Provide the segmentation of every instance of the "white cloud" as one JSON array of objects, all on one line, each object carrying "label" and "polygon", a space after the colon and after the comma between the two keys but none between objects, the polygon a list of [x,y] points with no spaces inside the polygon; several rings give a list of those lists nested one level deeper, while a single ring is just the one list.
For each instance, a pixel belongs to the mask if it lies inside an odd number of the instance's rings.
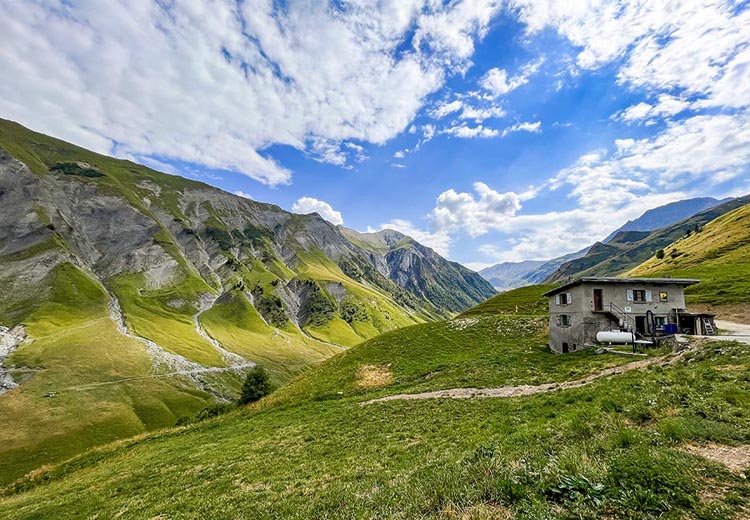
[{"label": "white cloud", "polygon": [[656,117],[665,118],[676,115],[690,108],[691,103],[685,100],[666,94],[661,94],[658,98],[657,104],[653,105],[645,102],[641,102],[617,113],[612,118],[629,122],[638,122],[650,119]]},{"label": "white cloud", "polygon": [[295,213],[301,214],[318,213],[321,217],[335,225],[342,225],[344,222],[341,212],[337,211],[328,203],[312,197],[302,197],[293,204],[291,211]]},{"label": "white cloud", "polygon": [[455,100],[450,102],[445,102],[440,104],[432,110],[430,112],[431,117],[436,119],[440,119],[452,113],[460,111],[463,107],[463,102],[459,100]]},{"label": "white cloud", "polygon": [[[501,6],[497,1],[468,0],[444,3],[427,0],[385,1],[375,5],[353,2],[335,6],[322,2],[291,1],[285,2],[217,0],[209,4],[200,2],[43,3],[14,1],[5,6],[0,21],[0,66],[4,79],[0,84],[0,115],[106,154],[116,145],[118,155],[182,161],[239,172],[266,184],[290,183],[291,172],[263,151],[276,143],[311,152],[318,159],[340,165],[362,157],[356,150],[340,146],[346,140],[382,144],[407,128],[428,96],[442,86],[447,76],[468,68],[475,41],[486,33],[490,20]],[[414,30],[413,46],[403,49],[404,38]]]},{"label": "white cloud", "polygon": [[496,129],[488,128],[480,124],[474,127],[469,127],[466,123],[463,123],[446,128],[440,133],[452,135],[456,137],[468,139],[473,138],[488,138],[497,136],[500,132]]},{"label": "white cloud", "polygon": [[252,201],[252,197],[249,193],[239,190],[232,192],[236,195],[247,199],[251,199]]},{"label": "white cloud", "polygon": [[398,150],[400,151],[396,151],[393,155],[394,158],[401,159],[405,157],[406,155],[406,151],[402,150]]},{"label": "white cloud", "polygon": [[502,133],[503,137],[510,133],[522,131],[532,133],[541,133],[541,124],[540,120],[535,122],[522,122],[511,126],[504,129]]},{"label": "white cloud", "polygon": [[459,193],[452,189],[447,190],[439,195],[436,201],[436,205],[430,215],[434,228],[442,232],[453,233],[464,231],[472,237],[479,236],[499,227],[510,217],[514,215],[521,207],[518,195],[512,192],[500,193],[481,182],[475,182],[473,187],[477,197],[473,194],[464,192]]},{"label": "white cloud", "polygon": [[529,82],[529,77],[536,73],[545,60],[541,58],[522,67],[520,74],[510,77],[505,69],[497,68],[493,68],[487,71],[480,81],[481,87],[490,92],[495,98],[506,94]]},{"label": "white cloud", "polygon": [[505,116],[505,110],[500,106],[496,105],[492,105],[485,107],[476,107],[468,105],[464,105],[463,109],[459,117],[461,119],[468,120],[472,120],[477,123],[482,123],[484,120],[492,118],[500,118]]}]

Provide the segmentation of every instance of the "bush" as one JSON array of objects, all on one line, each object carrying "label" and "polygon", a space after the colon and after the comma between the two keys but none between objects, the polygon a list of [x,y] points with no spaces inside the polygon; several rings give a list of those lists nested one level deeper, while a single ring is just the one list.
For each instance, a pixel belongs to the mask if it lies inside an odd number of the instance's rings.
[{"label": "bush", "polygon": [[657,250],[655,255],[657,259],[663,259],[665,255],[664,249],[660,249],[658,250]]},{"label": "bush", "polygon": [[267,370],[259,366],[254,366],[247,374],[242,388],[241,395],[239,400],[240,404],[246,404],[257,401],[272,391],[270,377]]}]

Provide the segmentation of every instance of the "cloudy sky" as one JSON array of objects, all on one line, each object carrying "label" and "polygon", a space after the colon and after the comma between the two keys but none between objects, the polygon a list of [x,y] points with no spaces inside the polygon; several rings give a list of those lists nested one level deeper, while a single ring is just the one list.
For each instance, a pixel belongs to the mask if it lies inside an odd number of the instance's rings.
[{"label": "cloudy sky", "polygon": [[686,197],[739,195],[750,192],[750,5],[745,1],[694,0],[625,1],[485,0],[278,1],[248,0],[20,0],[3,2],[0,24],[0,116],[97,151],[130,159],[300,213],[317,211],[329,221],[362,230],[396,227],[453,259],[477,268],[497,261],[550,258],[591,244],[649,208]]}]

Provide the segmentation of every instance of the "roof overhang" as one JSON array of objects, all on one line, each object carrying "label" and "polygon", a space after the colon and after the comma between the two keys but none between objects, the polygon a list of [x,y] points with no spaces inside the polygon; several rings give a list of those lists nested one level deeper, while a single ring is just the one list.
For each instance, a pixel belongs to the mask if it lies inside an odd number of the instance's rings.
[{"label": "roof overhang", "polygon": [[597,285],[618,284],[644,284],[667,285],[677,285],[685,287],[700,283],[699,279],[677,278],[651,278],[645,277],[629,278],[607,277],[583,277],[568,282],[552,290],[546,292],[541,296],[550,296],[575,286],[585,284]]}]

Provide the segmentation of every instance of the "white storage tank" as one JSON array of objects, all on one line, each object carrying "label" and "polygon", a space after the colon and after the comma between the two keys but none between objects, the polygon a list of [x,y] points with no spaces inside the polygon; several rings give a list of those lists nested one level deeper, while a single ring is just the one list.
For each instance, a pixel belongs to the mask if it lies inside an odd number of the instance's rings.
[{"label": "white storage tank", "polygon": [[597,333],[596,338],[597,342],[602,343],[607,343],[626,344],[633,343],[635,339],[634,335],[630,332],[616,331],[601,331]]}]

